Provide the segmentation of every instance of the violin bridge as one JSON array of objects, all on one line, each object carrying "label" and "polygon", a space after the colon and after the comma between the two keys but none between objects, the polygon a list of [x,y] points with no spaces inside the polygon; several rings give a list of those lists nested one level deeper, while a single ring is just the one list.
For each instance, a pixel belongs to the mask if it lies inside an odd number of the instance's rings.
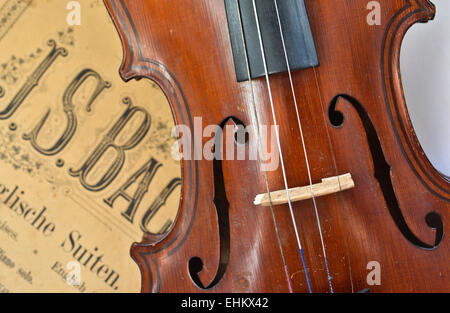
[{"label": "violin bridge", "polygon": [[[318,197],[327,195],[354,188],[355,185],[350,173],[342,175],[323,179],[321,183],[314,184],[311,186],[298,187],[289,189],[289,197],[291,202],[295,202],[310,199],[314,197]],[[278,191],[270,192],[270,198],[268,193],[260,194],[255,197],[254,203],[255,205],[266,206],[284,204],[289,203],[286,190],[280,190]]]}]

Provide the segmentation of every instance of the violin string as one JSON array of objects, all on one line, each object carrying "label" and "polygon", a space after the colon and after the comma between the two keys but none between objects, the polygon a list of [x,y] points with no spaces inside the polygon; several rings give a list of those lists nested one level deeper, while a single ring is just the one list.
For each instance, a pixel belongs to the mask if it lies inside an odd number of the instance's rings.
[{"label": "violin string", "polygon": [[[341,189],[341,185],[339,177],[339,172],[337,164],[335,151],[334,148],[326,119],[326,114],[324,108],[324,103],[321,91],[318,80],[318,76],[315,67],[313,67],[314,76],[315,78],[315,82],[319,95],[320,102],[321,106],[323,120],[327,134],[328,142],[331,153],[335,174],[338,178],[338,184]],[[344,239],[346,248],[349,265],[349,275],[351,286],[352,292],[354,292],[354,286],[351,268],[351,261],[350,256],[348,252],[349,251],[348,246],[348,240]],[[342,193],[340,193],[336,196],[340,199],[342,209],[345,208],[345,202]]]},{"label": "violin string", "polygon": [[[243,45],[245,57],[247,74],[248,75],[252,98],[253,119],[256,125],[257,131],[258,151],[260,160],[264,159],[262,155],[262,148],[260,129],[260,124],[258,114],[256,107],[256,103],[254,93],[253,83],[251,75],[248,57],[246,44],[244,36],[243,26],[241,18],[241,13],[240,6],[238,0],[236,0],[239,22],[241,33],[241,38]],[[263,171],[267,190],[269,197],[270,208],[273,221],[274,221],[275,232],[280,251],[288,285],[289,292],[293,293],[290,276],[286,262],[284,250],[282,246],[281,238],[279,232],[278,226],[274,212],[271,196],[268,175],[266,170]]]},{"label": "violin string", "polygon": [[[325,246],[323,237],[321,224],[317,206],[316,199],[313,189],[313,184],[311,172],[308,155],[304,138],[303,130],[299,112],[293,80],[288,56],[281,21],[278,4],[278,0],[274,0],[275,7],[278,21],[282,44],[286,63],[287,67],[291,90],[293,97],[296,113],[299,129],[301,137],[301,141],[305,158],[306,163],[309,182],[315,214],[317,224],[319,231],[323,255],[324,260],[327,273],[328,283],[329,281],[330,292],[333,293],[333,288],[332,279],[329,268]],[[316,87],[317,85],[317,76],[316,78]]]},{"label": "violin string", "polygon": [[281,144],[276,116],[271,87],[268,71],[263,43],[259,21],[258,12],[257,12],[255,0],[252,1],[256,22],[258,35],[264,68],[266,81],[271,108],[272,112],[272,116],[275,127],[274,126],[278,148],[280,157],[280,161],[282,169],[283,178],[286,192],[291,217],[293,224],[297,242],[304,269],[308,287],[310,294],[312,291],[311,286],[301,243],[298,229],[296,223],[291,199],[289,189],[282,150],[281,148]]}]

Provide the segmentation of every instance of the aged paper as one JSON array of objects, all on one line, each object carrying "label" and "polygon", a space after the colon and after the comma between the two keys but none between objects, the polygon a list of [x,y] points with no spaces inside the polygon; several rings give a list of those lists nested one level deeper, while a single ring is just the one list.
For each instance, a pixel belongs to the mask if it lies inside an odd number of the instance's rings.
[{"label": "aged paper", "polygon": [[67,25],[67,0],[4,0],[0,6],[0,277],[0,292],[138,292],[140,288],[140,272],[128,253],[132,243],[141,239],[144,230],[156,233],[167,231],[176,216],[180,192],[180,164],[171,157],[173,118],[165,96],[155,84],[148,80],[133,81],[125,84],[118,75],[123,53],[119,37],[101,0],[81,0],[81,25]]}]

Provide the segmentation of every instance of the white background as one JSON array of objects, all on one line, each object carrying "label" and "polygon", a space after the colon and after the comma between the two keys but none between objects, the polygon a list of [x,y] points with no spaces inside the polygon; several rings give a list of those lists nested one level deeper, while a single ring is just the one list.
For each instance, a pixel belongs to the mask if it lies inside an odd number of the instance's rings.
[{"label": "white background", "polygon": [[424,24],[415,24],[407,33],[402,46],[401,55],[401,66],[402,80],[410,116],[418,138],[425,152],[435,168],[444,174],[450,177],[450,0],[430,0],[437,6],[437,14],[434,20]]}]

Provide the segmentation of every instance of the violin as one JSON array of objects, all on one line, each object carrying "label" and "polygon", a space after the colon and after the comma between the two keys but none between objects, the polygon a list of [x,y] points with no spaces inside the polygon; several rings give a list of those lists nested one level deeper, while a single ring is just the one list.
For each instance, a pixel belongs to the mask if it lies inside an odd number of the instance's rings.
[{"label": "violin", "polygon": [[104,0],[123,44],[124,58],[119,73],[124,80],[147,78],[159,85],[169,101],[178,132],[182,171],[182,188],[178,214],[172,228],[165,234],[145,234],[141,243],[132,244],[131,255],[142,273],[142,292],[360,292],[444,292],[450,290],[450,246],[444,230],[450,221],[450,180],[433,167],[420,146],[409,118],[401,81],[399,57],[402,40],[408,29],[417,22],[426,22],[434,17],[436,7],[428,0],[156,0]]}]

